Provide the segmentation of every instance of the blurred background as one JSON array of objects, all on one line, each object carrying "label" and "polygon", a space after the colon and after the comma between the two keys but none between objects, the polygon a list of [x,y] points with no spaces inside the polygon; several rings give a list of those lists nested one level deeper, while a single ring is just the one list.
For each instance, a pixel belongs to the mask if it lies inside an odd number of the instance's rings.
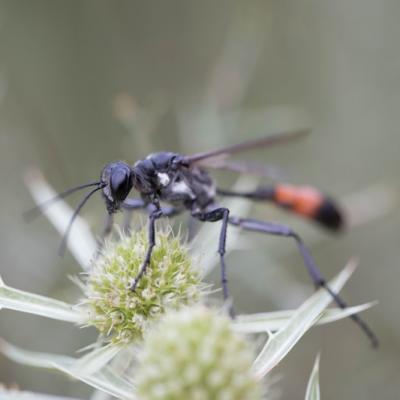
[{"label": "blurred background", "polygon": [[[281,168],[289,181],[298,184],[313,184],[340,199],[349,213],[349,229],[343,235],[331,235],[310,224],[267,206],[255,206],[251,215],[293,225],[311,247],[319,266],[329,278],[339,271],[351,256],[358,255],[362,263],[342,294],[352,304],[378,299],[380,304],[363,315],[380,337],[381,347],[374,351],[357,327],[348,320],[315,329],[304,338],[276,370],[283,399],[303,398],[315,355],[320,350],[322,396],[326,399],[398,399],[400,359],[400,272],[398,264],[400,136],[399,131],[400,76],[400,3],[395,0],[358,0],[202,1],[0,0],[0,272],[7,285],[71,301],[76,294],[66,275],[80,272],[71,254],[59,259],[57,252],[60,238],[45,217],[27,225],[20,215],[34,205],[22,177],[30,166],[37,166],[58,191],[97,178],[104,163],[121,158],[131,163],[153,151],[164,150],[193,153],[275,131],[310,126],[313,133],[302,141],[246,155],[242,158],[267,163]],[[288,239],[250,237],[254,247],[228,257],[230,278],[238,312],[257,312],[298,306],[313,290],[294,244]],[[95,338],[95,331],[77,329],[65,324],[4,310],[1,314],[0,336],[20,346],[34,350],[72,355]],[[0,382],[19,385],[22,389],[87,397],[90,389],[64,377],[16,365],[0,357]],[[86,206],[83,214],[95,231],[99,233],[105,216],[100,195]],[[214,174],[228,187],[236,177],[227,173]],[[217,272],[209,279],[219,282]],[[69,203],[75,205],[79,198],[72,198]]]}]

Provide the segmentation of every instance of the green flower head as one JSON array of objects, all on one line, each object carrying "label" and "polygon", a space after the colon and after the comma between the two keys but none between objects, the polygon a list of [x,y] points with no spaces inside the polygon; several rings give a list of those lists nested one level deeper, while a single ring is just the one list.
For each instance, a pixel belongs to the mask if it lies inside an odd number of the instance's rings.
[{"label": "green flower head", "polygon": [[146,400],[255,400],[261,399],[262,389],[251,372],[251,366],[254,355],[246,341],[231,329],[229,318],[218,315],[214,312],[200,306],[196,306],[167,314],[156,328],[147,333],[144,343],[144,347],[139,357],[139,366],[136,372],[136,383],[139,399]]},{"label": "green flower head", "polygon": [[151,262],[144,275],[139,282],[134,293],[130,288],[139,271],[145,257],[148,242],[146,229],[129,236],[122,234],[120,241],[107,243],[101,255],[96,259],[87,279],[85,292],[87,297],[85,301],[89,308],[89,325],[94,325],[105,337],[114,342],[130,342],[142,338],[144,332],[150,323],[155,321],[168,309],[176,309],[183,305],[193,304],[199,300],[203,287],[198,272],[192,267],[192,260],[187,248],[181,242],[180,237],[174,237],[171,232],[161,231],[157,233],[157,243],[152,253]]}]

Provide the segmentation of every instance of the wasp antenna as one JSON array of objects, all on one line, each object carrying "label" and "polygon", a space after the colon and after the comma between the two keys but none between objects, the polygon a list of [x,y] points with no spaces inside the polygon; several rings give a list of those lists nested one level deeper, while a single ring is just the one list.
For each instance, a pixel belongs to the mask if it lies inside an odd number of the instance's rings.
[{"label": "wasp antenna", "polygon": [[45,210],[54,203],[80,190],[90,187],[94,186],[98,186],[102,183],[99,181],[95,182],[92,182],[80,185],[69,189],[56,195],[55,197],[51,198],[43,203],[23,213],[23,218],[28,222],[30,222],[44,213]]},{"label": "wasp antenna", "polygon": [[78,205],[73,214],[69,222],[62,239],[59,249],[59,255],[62,257],[65,253],[67,245],[68,237],[72,226],[81,209],[92,195],[103,188],[103,186],[99,186],[88,193],[81,201]]}]

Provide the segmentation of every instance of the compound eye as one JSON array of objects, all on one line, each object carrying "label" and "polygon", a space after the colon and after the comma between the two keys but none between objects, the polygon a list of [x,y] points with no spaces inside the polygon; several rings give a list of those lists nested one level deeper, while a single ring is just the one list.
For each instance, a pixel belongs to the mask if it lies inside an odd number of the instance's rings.
[{"label": "compound eye", "polygon": [[120,201],[124,200],[127,196],[131,188],[130,180],[130,176],[129,172],[124,169],[118,169],[113,171],[110,177],[110,185],[113,196],[115,200],[120,200]]}]

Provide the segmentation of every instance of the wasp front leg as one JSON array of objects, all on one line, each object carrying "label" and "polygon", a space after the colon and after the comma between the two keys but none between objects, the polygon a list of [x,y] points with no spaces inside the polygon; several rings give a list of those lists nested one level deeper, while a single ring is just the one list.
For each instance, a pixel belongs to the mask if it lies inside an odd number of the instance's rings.
[{"label": "wasp front leg", "polygon": [[107,214],[106,217],[104,224],[103,230],[100,237],[99,242],[98,244],[100,248],[104,242],[104,241],[111,233],[113,225],[114,217],[113,219],[113,214]]},{"label": "wasp front leg", "polygon": [[[112,213],[108,213],[105,221],[103,230],[98,241],[98,253],[99,253],[103,245],[105,239],[111,234],[113,226],[114,218]],[[143,200],[139,199],[127,199],[122,203],[121,208],[123,209],[128,213],[135,209],[141,209],[145,208],[147,204]],[[126,217],[124,223],[124,231],[128,233],[129,229],[131,216],[130,214],[129,217]]]},{"label": "wasp front leg", "polygon": [[129,198],[125,199],[121,206],[121,207],[124,211],[123,231],[129,234],[131,230],[131,226],[132,214],[134,210],[144,210],[147,206],[148,205],[145,201],[141,199],[140,199]]},{"label": "wasp front leg", "polygon": [[163,212],[160,207],[158,203],[155,204],[156,209],[149,216],[148,239],[148,247],[146,253],[145,258],[140,268],[139,272],[133,282],[131,286],[131,291],[135,291],[138,284],[141,278],[143,277],[150,262],[153,249],[156,243],[155,236],[155,221],[163,216]]},{"label": "wasp front leg", "polygon": [[172,217],[179,214],[183,211],[182,209],[170,206],[165,206],[161,207],[157,206],[152,203],[147,203],[140,199],[126,199],[122,205],[123,210],[124,208],[125,214],[124,223],[123,227],[125,232],[130,232],[130,227],[132,216],[132,210],[139,210],[146,211],[150,215],[155,211],[161,209],[163,217]]}]

